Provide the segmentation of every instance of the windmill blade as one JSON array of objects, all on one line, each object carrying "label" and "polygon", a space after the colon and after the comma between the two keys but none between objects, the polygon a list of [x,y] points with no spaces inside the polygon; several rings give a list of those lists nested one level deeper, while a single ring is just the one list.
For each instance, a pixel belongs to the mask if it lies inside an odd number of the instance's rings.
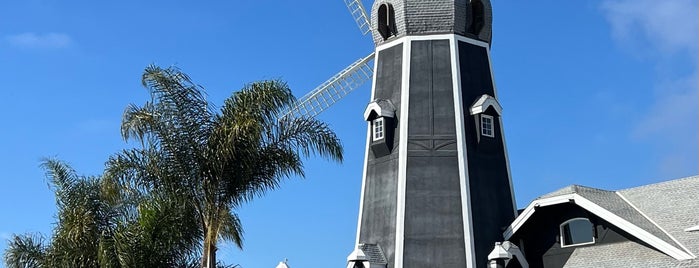
[{"label": "windmill blade", "polygon": [[299,99],[286,113],[282,115],[281,119],[292,117],[314,117],[344,97],[350,92],[359,87],[365,82],[372,79],[373,73],[373,69],[368,63],[373,60],[375,53],[372,53],[366,57],[358,60],[316,88]]},{"label": "windmill blade", "polygon": [[365,9],[361,1],[362,0],[344,0],[352,16],[356,22],[362,34],[365,35],[371,31],[371,24],[369,20]]}]

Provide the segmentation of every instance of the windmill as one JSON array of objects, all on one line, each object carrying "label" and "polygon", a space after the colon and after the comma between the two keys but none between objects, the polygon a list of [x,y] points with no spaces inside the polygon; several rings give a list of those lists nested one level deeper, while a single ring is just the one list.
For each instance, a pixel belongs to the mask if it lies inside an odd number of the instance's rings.
[{"label": "windmill", "polygon": [[348,258],[348,268],[369,267],[395,268],[412,267],[456,267],[485,268],[488,263],[488,255],[494,244],[503,240],[502,232],[517,215],[501,117],[502,108],[498,101],[490,61],[492,14],[490,0],[375,0],[369,17],[360,0],[344,0],[363,35],[370,33],[375,44],[375,51],[352,64],[304,96],[283,117],[316,116],[367,81],[372,80],[371,98],[364,112],[364,118],[367,122],[367,141],[355,248]]},{"label": "windmill", "polygon": [[[360,59],[351,64],[344,69],[303,96],[299,98],[295,106],[291,107],[281,118],[302,116],[315,117],[354,90],[360,87],[366,82],[372,79],[373,73],[373,68],[370,64],[376,54],[372,52],[367,56]],[[362,34],[365,35],[371,32],[371,25],[361,0],[344,0],[359,28]]]}]

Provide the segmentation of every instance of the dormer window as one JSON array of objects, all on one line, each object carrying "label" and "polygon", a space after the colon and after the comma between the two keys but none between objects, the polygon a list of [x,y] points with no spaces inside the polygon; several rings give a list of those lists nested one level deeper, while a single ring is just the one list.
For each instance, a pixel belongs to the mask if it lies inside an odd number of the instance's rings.
[{"label": "dormer window", "polygon": [[379,117],[373,120],[373,141],[378,141],[384,139],[385,133],[384,119],[383,117]]},{"label": "dormer window", "polygon": [[480,130],[480,133],[476,132],[482,137],[495,138],[495,116],[500,117],[502,113],[502,108],[495,98],[489,95],[484,94],[474,102],[470,109],[470,114],[474,116],[475,128]]},{"label": "dormer window", "polygon": [[560,235],[561,247],[577,246],[591,244],[595,243],[594,232],[594,226],[589,219],[585,218],[576,218],[569,220],[560,225]]},{"label": "dormer window", "polygon": [[494,137],[494,127],[493,129],[494,121],[493,116],[483,114],[482,116],[481,114],[481,133],[483,136],[490,137]]},{"label": "dormer window", "polygon": [[381,99],[377,99],[368,104],[364,114],[365,119],[368,123],[369,131],[370,147],[375,157],[382,157],[391,154],[393,148],[395,127],[396,127],[395,108],[390,100]]}]

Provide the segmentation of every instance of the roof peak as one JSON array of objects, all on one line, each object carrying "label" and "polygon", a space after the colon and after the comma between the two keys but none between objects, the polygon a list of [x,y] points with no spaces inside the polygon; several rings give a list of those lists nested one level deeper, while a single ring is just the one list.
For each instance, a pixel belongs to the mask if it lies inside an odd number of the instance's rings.
[{"label": "roof peak", "polygon": [[572,185],[567,186],[554,191],[543,195],[535,199],[542,199],[547,198],[564,195],[577,193],[584,192],[615,192],[613,191],[612,191],[596,188],[580,185],[576,184],[572,184]]}]

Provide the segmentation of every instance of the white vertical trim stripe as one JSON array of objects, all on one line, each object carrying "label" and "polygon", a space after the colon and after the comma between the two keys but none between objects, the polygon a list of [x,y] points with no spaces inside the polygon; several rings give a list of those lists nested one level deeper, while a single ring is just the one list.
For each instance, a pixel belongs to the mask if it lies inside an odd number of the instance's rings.
[{"label": "white vertical trim stripe", "polygon": [[454,103],[457,149],[459,170],[461,201],[465,251],[465,256],[468,267],[476,267],[474,240],[472,226],[472,220],[469,177],[468,172],[468,163],[466,143],[466,138],[464,132],[465,127],[464,110],[461,87],[461,75],[459,62],[458,43],[456,39],[453,35],[450,39],[450,52],[452,55],[451,60],[452,78],[454,97],[453,96]]},{"label": "white vertical trim stripe", "polygon": [[[355,247],[359,245],[360,236],[360,232],[362,224],[363,207],[364,203],[364,198],[366,183],[367,172],[369,152],[369,147],[371,135],[371,126],[369,122],[367,122],[366,145],[365,152],[365,156],[362,175],[362,179],[360,196],[359,211],[357,228],[356,237]],[[372,84],[370,101],[374,100],[376,81],[376,73],[378,61],[378,55],[380,51],[376,50],[374,58],[374,74],[372,78]]]},{"label": "white vertical trim stripe", "polygon": [[402,38],[403,42],[402,74],[400,114],[399,117],[400,136],[399,143],[399,165],[397,185],[396,228],[395,257],[395,268],[402,268],[404,259],[404,238],[405,216],[405,203],[406,185],[407,163],[408,126],[409,100],[410,58],[411,47],[410,38]]}]

